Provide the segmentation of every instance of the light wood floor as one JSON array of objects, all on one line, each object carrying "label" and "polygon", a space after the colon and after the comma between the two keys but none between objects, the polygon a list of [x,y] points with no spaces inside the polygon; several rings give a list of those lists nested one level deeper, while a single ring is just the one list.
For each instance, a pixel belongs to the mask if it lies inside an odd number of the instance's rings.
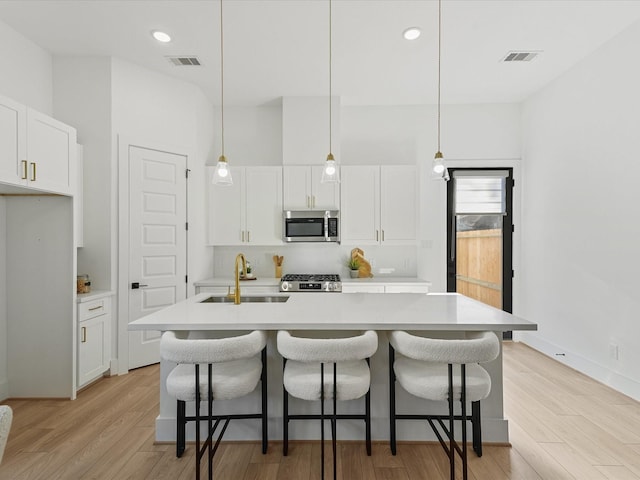
[{"label": "light wood floor", "polygon": [[[486,447],[482,459],[470,454],[470,480],[640,479],[640,404],[520,344],[506,342],[504,351],[505,409],[509,422],[512,447]],[[181,459],[176,459],[173,445],[154,445],[154,420],[158,411],[158,388],[159,370],[157,365],[134,371],[125,376],[104,379],[82,392],[76,401],[28,400],[6,402],[14,408],[14,422],[0,472],[1,480],[36,479],[167,479],[194,479],[193,447],[189,446]],[[347,480],[419,479],[448,480],[446,457],[438,444],[399,444],[397,457],[392,456],[386,443],[374,444],[372,457],[367,457],[360,443],[339,444],[338,466],[340,478]],[[216,457],[215,478],[220,480],[279,479],[303,480],[320,478],[319,443],[291,443],[288,458],[281,455],[281,443],[271,442],[268,455],[262,455],[258,444],[224,444]]]}]

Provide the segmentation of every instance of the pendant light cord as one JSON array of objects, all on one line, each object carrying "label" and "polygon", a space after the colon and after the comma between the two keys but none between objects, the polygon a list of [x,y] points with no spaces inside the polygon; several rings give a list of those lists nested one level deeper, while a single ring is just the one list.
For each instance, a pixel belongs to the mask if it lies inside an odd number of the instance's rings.
[{"label": "pendant light cord", "polygon": [[221,75],[221,141],[221,153],[224,158],[224,59],[223,36],[223,2],[224,1],[220,0],[220,53]]},{"label": "pendant light cord", "polygon": [[439,0],[438,3],[438,75],[437,98],[437,151],[440,152],[440,130],[441,116],[440,112],[441,104],[441,0]]},{"label": "pendant light cord", "polygon": [[330,147],[329,149],[329,153],[332,154],[332,2],[333,1],[329,0],[329,143]]}]

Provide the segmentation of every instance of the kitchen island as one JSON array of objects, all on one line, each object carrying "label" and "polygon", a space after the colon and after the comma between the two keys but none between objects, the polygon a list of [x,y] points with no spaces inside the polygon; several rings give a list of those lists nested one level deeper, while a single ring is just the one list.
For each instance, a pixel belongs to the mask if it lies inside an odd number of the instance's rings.
[{"label": "kitchen island", "polygon": [[[315,295],[308,293],[277,294],[289,298],[284,302],[247,302],[242,304],[202,302],[213,294],[202,293],[128,324],[130,330],[187,330],[215,336],[233,332],[260,329],[272,332],[268,343],[269,439],[282,439],[282,361],[276,350],[275,332],[280,329],[328,332],[374,329],[379,332],[379,348],[371,360],[372,436],[374,440],[388,440],[388,345],[385,331],[397,329],[416,331],[429,331],[446,338],[464,331],[492,330],[498,333],[509,330],[536,330],[536,324],[458,294],[389,294],[366,293]],[[502,359],[501,353],[496,360],[485,365],[492,378],[492,392],[482,403],[483,440],[490,443],[508,443],[508,424],[503,414]],[[167,394],[164,381],[174,365],[163,361],[161,365],[160,400],[160,413],[156,421],[156,441],[175,441],[175,400]],[[256,440],[260,438],[259,422],[248,420],[232,422],[225,436],[226,440]],[[421,422],[399,422],[398,427],[398,440],[433,440],[429,427]],[[258,391],[234,402],[215,402],[220,413],[257,409],[260,401]],[[319,439],[319,422],[293,422],[290,426],[290,439]],[[360,422],[344,422],[338,428],[338,439],[362,439],[364,430]],[[425,401],[415,398],[398,388],[398,411],[425,409]],[[291,411],[310,414],[319,406],[308,402],[290,402]],[[361,409],[361,401],[338,403],[339,411],[344,413]],[[441,409],[436,403],[432,409]]]}]

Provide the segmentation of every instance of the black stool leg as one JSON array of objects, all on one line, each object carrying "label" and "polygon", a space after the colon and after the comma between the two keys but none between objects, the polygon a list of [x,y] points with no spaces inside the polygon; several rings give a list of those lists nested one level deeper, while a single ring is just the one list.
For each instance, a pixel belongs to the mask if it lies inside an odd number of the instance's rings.
[{"label": "black stool leg", "polygon": [[[284,380],[283,383],[283,456],[288,456],[288,426],[289,422],[288,403],[288,393],[284,385]],[[286,358],[283,358],[283,376],[286,364]]]},{"label": "black stool leg", "polygon": [[320,373],[321,381],[320,390],[321,412],[320,416],[321,426],[321,479],[324,480],[324,365],[322,362],[320,365]]},{"label": "black stool leg", "polygon": [[176,431],[176,457],[180,458],[185,451],[186,437],[186,419],[185,421],[186,413],[186,401],[177,400],[177,408]]},{"label": "black stool leg", "polygon": [[331,422],[332,430],[332,438],[333,460],[333,476],[334,480],[338,479],[337,478],[337,456],[336,458],[337,450],[337,431],[336,426],[337,404],[337,365],[335,362],[333,365],[333,417]]},{"label": "black stool leg", "polygon": [[395,384],[396,378],[394,370],[395,355],[395,351],[391,344],[389,344],[389,351],[388,355],[389,359],[389,402],[390,416],[389,414],[390,422],[390,446],[392,455],[396,455],[396,416],[395,393]]},{"label": "black stool leg", "polygon": [[479,458],[482,456],[482,444],[481,421],[481,406],[480,401],[472,402],[472,428],[473,444],[473,448]]},{"label": "black stool leg", "polygon": [[468,476],[467,455],[467,426],[466,403],[466,365],[462,363],[461,367],[461,417],[462,439],[462,446],[463,480],[467,480]]},{"label": "black stool leg", "polygon": [[262,364],[261,385],[262,409],[261,413],[262,427],[262,453],[266,454],[268,447],[268,426],[267,403],[267,354],[266,347],[262,350],[261,357]]},{"label": "black stool leg", "polygon": [[454,411],[453,388],[453,368],[452,364],[448,364],[448,377],[449,383],[448,396],[449,418],[449,449],[450,473],[450,479],[455,480],[455,451],[454,428]]},{"label": "black stool leg", "polygon": [[201,460],[200,447],[200,400],[199,377],[199,364],[195,364],[195,401],[196,443],[196,480],[200,480],[200,464]]}]

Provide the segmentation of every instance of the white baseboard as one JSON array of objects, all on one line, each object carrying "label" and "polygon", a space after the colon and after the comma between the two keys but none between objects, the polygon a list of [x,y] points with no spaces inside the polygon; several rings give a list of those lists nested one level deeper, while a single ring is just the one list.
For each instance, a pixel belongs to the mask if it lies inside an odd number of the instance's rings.
[{"label": "white baseboard", "polygon": [[[517,332],[515,339],[556,360],[634,399],[640,401],[640,383],[589,359],[581,355],[570,351],[560,346],[546,340],[537,335],[526,332]],[[561,353],[564,355],[557,355]]]}]

